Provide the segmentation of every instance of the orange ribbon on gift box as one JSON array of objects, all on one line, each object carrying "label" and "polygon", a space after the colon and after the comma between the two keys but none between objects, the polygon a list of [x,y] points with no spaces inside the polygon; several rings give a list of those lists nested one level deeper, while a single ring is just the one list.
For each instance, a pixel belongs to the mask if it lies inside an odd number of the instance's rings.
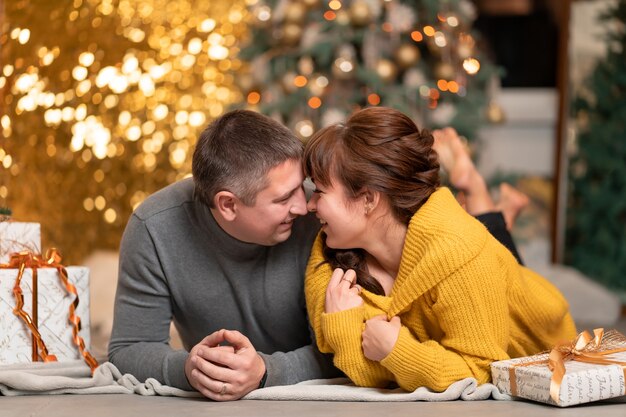
[{"label": "orange ribbon on gift box", "polygon": [[[16,301],[14,313],[24,321],[29,328],[33,337],[33,361],[37,361],[40,357],[45,362],[52,362],[57,361],[57,357],[49,353],[38,329],[37,318],[37,268],[56,268],[60,278],[67,291],[75,296],[74,300],[69,307],[69,321],[72,325],[73,341],[78,348],[80,353],[93,373],[98,364],[94,357],[86,350],[83,338],[79,336],[81,325],[80,317],[75,313],[79,303],[77,288],[69,281],[67,271],[61,263],[61,255],[53,248],[47,251],[45,258],[27,251],[12,253],[8,264],[0,265],[4,269],[18,269],[18,273],[13,290]],[[24,304],[23,293],[20,286],[25,268],[31,268],[33,272],[33,313],[32,319],[23,309]]]},{"label": "orange ribbon on gift box", "polygon": [[603,328],[596,328],[593,338],[587,330],[582,332],[572,341],[564,341],[557,344],[549,353],[548,357],[544,359],[514,364],[509,370],[511,394],[516,397],[518,392],[515,374],[516,368],[547,364],[552,373],[550,385],[550,395],[553,401],[558,404],[561,385],[566,372],[565,363],[571,360],[600,365],[621,365],[626,381],[626,361],[620,361],[610,357],[612,353],[626,352],[626,337],[615,330],[610,330],[605,333]]}]

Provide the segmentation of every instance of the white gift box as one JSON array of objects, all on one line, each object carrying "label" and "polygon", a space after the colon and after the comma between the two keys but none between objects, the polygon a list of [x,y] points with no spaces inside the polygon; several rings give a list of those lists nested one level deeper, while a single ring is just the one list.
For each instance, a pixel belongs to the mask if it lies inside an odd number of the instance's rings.
[{"label": "white gift box", "polygon": [[[503,393],[557,406],[564,407],[622,396],[626,394],[625,381],[625,370],[618,364],[601,365],[570,360],[564,363],[566,372],[561,383],[557,403],[551,398],[550,391],[552,373],[546,363],[526,366],[518,366],[521,364],[548,359],[548,353],[529,357],[498,361],[491,364],[493,384]],[[626,361],[626,352],[610,354],[610,359],[618,361]],[[516,392],[512,392],[511,377],[514,372]]]},{"label": "white gift box", "polygon": [[[69,308],[76,296],[67,291],[56,268],[37,268],[37,303],[38,329],[49,353],[56,356],[59,361],[83,359],[73,339],[73,326],[69,321]],[[13,313],[17,302],[12,291],[18,274],[18,269],[0,269],[0,365],[8,364],[33,362],[33,340],[30,329],[22,319]],[[73,266],[66,268],[69,282],[76,287],[79,300],[75,313],[81,320],[81,330],[78,335],[83,338],[87,350],[90,346],[89,283],[89,268]],[[33,269],[25,268],[21,283],[24,302],[23,310],[33,319]]]},{"label": "white gift box", "polygon": [[23,251],[29,251],[35,254],[41,254],[40,223],[30,223],[7,221],[2,221],[0,224],[0,264],[8,263],[10,258],[11,253]]}]

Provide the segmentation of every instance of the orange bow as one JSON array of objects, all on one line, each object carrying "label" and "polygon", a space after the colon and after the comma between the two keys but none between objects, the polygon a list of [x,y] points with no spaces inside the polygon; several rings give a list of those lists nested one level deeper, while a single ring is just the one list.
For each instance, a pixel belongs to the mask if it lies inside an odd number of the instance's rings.
[{"label": "orange bow", "polygon": [[[81,329],[81,320],[75,312],[79,302],[77,288],[69,281],[67,271],[61,263],[62,258],[56,248],[49,249],[44,258],[29,251],[25,251],[11,254],[9,263],[0,266],[2,268],[18,269],[18,273],[13,290],[16,303],[14,313],[24,321],[31,331],[33,338],[33,360],[37,361],[37,348],[39,351],[39,355],[44,362],[50,362],[57,361],[56,356],[49,354],[45,344],[37,327],[37,268],[56,268],[60,278],[67,291],[75,297],[69,308],[69,321],[72,325],[73,339],[85,361],[93,372],[98,365],[97,361],[85,348],[84,339],[78,335]],[[23,309],[24,303],[23,293],[20,286],[25,268],[33,268],[33,315],[32,319]]]}]

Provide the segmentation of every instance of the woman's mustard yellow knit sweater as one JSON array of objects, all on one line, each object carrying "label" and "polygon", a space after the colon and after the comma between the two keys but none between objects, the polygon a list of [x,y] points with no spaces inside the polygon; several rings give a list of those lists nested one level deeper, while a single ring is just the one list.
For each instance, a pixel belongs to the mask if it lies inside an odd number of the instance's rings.
[{"label": "woman's mustard yellow knit sweater", "polygon": [[[541,276],[518,264],[510,252],[488,233],[485,227],[462,209],[446,187],[435,192],[411,219],[405,240],[399,271],[389,296],[378,296],[363,289],[364,306],[330,314],[324,312],[325,294],[332,270],[324,261],[320,235],[314,244],[307,270],[305,286],[308,313],[321,352],[334,353],[334,364],[359,386],[384,387],[393,381],[408,392],[424,386],[436,391],[444,391],[454,381],[473,376],[480,383],[490,382],[490,362],[533,354],[549,348],[559,340],[575,338],[575,327],[568,310],[568,304],[558,290]],[[365,320],[381,314],[400,317],[402,325],[397,341],[391,353],[380,362],[371,361],[364,356],[361,344]]]}]

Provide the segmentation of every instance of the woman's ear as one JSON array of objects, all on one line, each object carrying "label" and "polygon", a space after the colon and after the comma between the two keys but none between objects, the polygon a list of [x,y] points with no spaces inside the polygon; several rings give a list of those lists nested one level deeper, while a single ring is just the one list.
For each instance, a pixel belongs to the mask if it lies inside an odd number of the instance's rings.
[{"label": "woman's ear", "polygon": [[227,221],[233,221],[236,219],[239,200],[232,192],[228,191],[220,191],[215,195],[213,200],[216,209],[222,218]]},{"label": "woman's ear", "polygon": [[375,210],[379,204],[381,199],[381,195],[380,192],[371,190],[365,187],[362,192],[362,196],[364,204],[365,210],[365,214],[368,214]]}]

